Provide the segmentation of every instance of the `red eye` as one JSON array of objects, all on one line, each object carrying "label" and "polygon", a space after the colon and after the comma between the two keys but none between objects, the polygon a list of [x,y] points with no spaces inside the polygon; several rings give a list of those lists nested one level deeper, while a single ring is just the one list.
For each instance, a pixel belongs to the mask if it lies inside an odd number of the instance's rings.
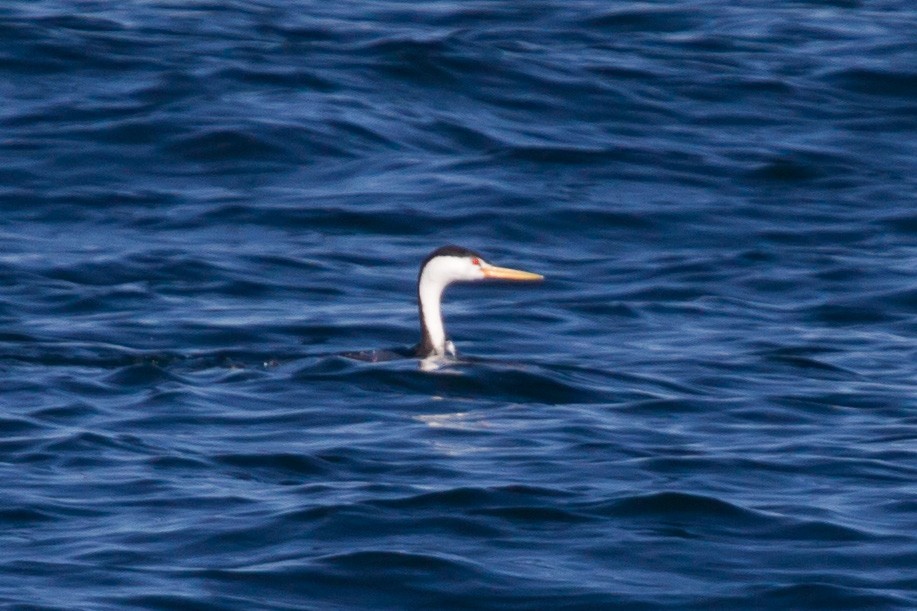
[{"label": "red eye", "polygon": [[472,264],[476,266],[480,266],[480,261],[479,259],[475,257],[476,258],[472,258]]}]

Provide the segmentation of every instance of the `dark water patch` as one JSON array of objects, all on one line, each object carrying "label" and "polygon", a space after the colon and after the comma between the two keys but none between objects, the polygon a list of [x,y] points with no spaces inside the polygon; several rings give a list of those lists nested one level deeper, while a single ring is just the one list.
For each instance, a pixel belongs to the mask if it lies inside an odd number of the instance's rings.
[{"label": "dark water patch", "polygon": [[850,176],[860,170],[852,159],[846,158],[824,151],[810,151],[790,151],[763,160],[746,174],[747,179],[763,183],[788,184],[821,181],[834,186],[851,186],[855,183]]},{"label": "dark water patch", "polygon": [[0,416],[0,435],[11,436],[24,436],[36,433],[45,428],[29,419],[18,417],[4,416]]},{"label": "dark water patch", "polygon": [[238,470],[238,472],[250,475],[254,473],[264,473],[273,478],[278,477],[286,481],[300,483],[299,478],[327,475],[330,467],[329,462],[321,458],[290,454],[275,454],[258,455],[229,454],[212,457],[216,462]]},{"label": "dark water patch", "polygon": [[466,124],[461,117],[453,120],[438,119],[428,127],[431,131],[444,141],[443,150],[453,150],[457,147],[463,149],[488,153],[493,153],[505,144],[499,139],[483,130],[479,126]]},{"label": "dark water patch", "polygon": [[[243,585],[230,587],[249,597],[254,592],[268,593],[281,591],[300,596],[309,593],[312,600],[319,598],[355,606],[369,605],[395,608],[407,601],[413,601],[419,605],[439,608],[476,606],[482,608],[480,597],[469,594],[470,590],[488,593],[488,601],[484,601],[483,608],[506,608],[507,604],[524,608],[538,600],[561,605],[557,608],[589,608],[585,601],[597,602],[595,595],[550,592],[520,596],[515,579],[494,571],[488,571],[475,562],[440,553],[428,553],[377,548],[366,548],[355,551],[322,556],[307,568],[289,564],[274,568],[270,573],[256,569],[210,570],[197,573],[199,579]],[[465,583],[468,589],[456,591],[454,583]]]},{"label": "dark water patch", "polygon": [[6,527],[14,529],[33,525],[34,524],[53,521],[54,517],[36,509],[24,507],[0,507],[0,519]]},{"label": "dark water patch", "polygon": [[[256,24],[255,29],[261,35],[281,41],[284,46],[296,51],[302,50],[306,51],[315,46],[324,46],[324,43],[341,44],[348,42],[354,33],[348,28],[342,27],[344,24],[331,20],[316,18],[307,20],[271,21],[263,21]],[[304,48],[300,49],[301,44]]]},{"label": "dark water patch", "polygon": [[888,217],[880,219],[881,224],[893,230],[904,234],[911,235],[917,234],[917,214],[913,214],[908,212],[903,212],[894,214]]},{"label": "dark water patch", "polygon": [[862,279],[866,281],[865,270],[858,268],[841,264],[818,272],[815,276],[819,279],[849,286],[850,282]]},{"label": "dark water patch", "polygon": [[641,397],[641,398],[633,400],[618,408],[623,410],[644,413],[661,413],[668,414],[691,413],[701,413],[708,412],[712,409],[716,409],[718,403],[701,400],[685,398],[651,398]]},{"label": "dark water patch", "polygon": [[303,371],[296,377],[303,380],[347,379],[358,387],[377,392],[408,392],[412,394],[447,396],[454,398],[486,398],[492,400],[526,403],[532,402],[549,404],[602,402],[608,398],[605,394],[589,388],[576,386],[553,376],[522,369],[474,365],[470,367],[462,364],[445,371],[440,375],[431,375],[421,370],[417,360],[411,358],[405,367],[391,368],[384,366],[370,366],[364,369],[348,369],[345,374],[320,374]]},{"label": "dark water patch", "polygon": [[114,145],[120,145],[128,147],[135,147],[155,144],[159,140],[165,128],[161,123],[140,119],[125,119],[127,120],[113,121],[104,125],[93,133],[93,138],[97,141]]},{"label": "dark water patch", "polygon": [[49,439],[43,444],[42,451],[45,456],[58,456],[69,462],[86,460],[86,466],[102,464],[107,460],[104,456],[110,451],[114,453],[125,452],[129,454],[142,453],[148,449],[147,445],[134,436],[105,434],[92,431],[80,431],[57,435]]},{"label": "dark water patch", "polygon": [[[182,357],[176,353],[146,353],[121,347],[75,342],[52,342],[37,340],[26,343],[4,346],[0,354],[0,362],[21,363],[49,367],[66,367],[113,370],[146,365],[154,366],[167,365],[177,362]],[[77,383],[70,387],[73,392],[82,393],[89,391],[89,386],[81,386]],[[78,375],[75,380],[80,380]]]},{"label": "dark water patch", "polygon": [[[167,110],[184,104],[188,104],[202,94],[208,92],[209,82],[203,82],[191,73],[183,69],[163,67],[151,74],[149,79],[144,81],[131,93],[131,99],[147,107],[151,112],[158,109]],[[157,117],[157,124],[163,118]]]},{"label": "dark water patch", "polygon": [[146,388],[152,385],[181,381],[178,376],[166,369],[158,365],[150,363],[145,363],[124,367],[107,376],[105,380],[109,385],[123,389],[136,388]]},{"label": "dark water patch", "polygon": [[642,302],[652,309],[659,309],[659,304],[670,302],[679,304],[693,301],[706,296],[703,287],[692,284],[655,285],[637,289],[627,294],[621,295],[623,299],[633,302]]},{"label": "dark water patch", "polygon": [[240,66],[224,70],[215,76],[231,81],[236,81],[256,86],[284,87],[305,90],[312,90],[324,92],[330,92],[337,88],[335,83],[322,77],[314,71],[301,69],[266,67],[257,70],[247,69]]},{"label": "dark water patch", "polygon": [[45,27],[52,31],[58,32],[67,30],[75,32],[89,33],[100,32],[125,32],[125,26],[118,20],[94,15],[81,15],[60,13],[43,15],[31,20],[33,24]]},{"label": "dark water patch", "polygon": [[331,135],[331,139],[346,138],[352,148],[365,151],[391,150],[400,148],[399,142],[390,135],[374,128],[373,122],[369,120],[362,122],[339,120],[330,120],[325,123],[325,127]]},{"label": "dark water patch", "polygon": [[680,492],[660,492],[648,495],[627,497],[606,505],[593,507],[592,510],[608,515],[645,520],[659,520],[686,524],[695,523],[711,526],[753,527],[762,525],[769,520],[760,514],[714,497]]},{"label": "dark water patch", "polygon": [[22,437],[14,438],[0,439],[0,449],[8,458],[8,462],[37,462],[49,460],[49,455],[35,451],[35,446],[36,442],[34,437]]},{"label": "dark water patch", "polygon": [[859,230],[850,230],[837,227],[817,226],[817,231],[804,231],[785,229],[776,229],[769,227],[762,228],[758,237],[765,243],[771,243],[769,247],[782,246],[806,246],[813,247],[838,245],[852,246],[864,244],[870,236]]},{"label": "dark water patch", "polygon": [[340,536],[358,537],[370,540],[386,536],[396,537],[405,532],[428,536],[447,536],[464,540],[480,538],[496,538],[506,535],[506,530],[483,516],[477,516],[472,512],[463,512],[458,508],[451,510],[452,515],[443,515],[440,511],[421,508],[399,507],[394,512],[383,503],[375,502],[371,504],[324,506],[294,512],[283,516],[284,521],[291,521],[302,524],[309,528],[313,536],[325,539],[333,539]]},{"label": "dark water patch", "polygon": [[201,600],[195,595],[189,594],[185,595],[175,594],[143,594],[134,596],[115,597],[110,601],[117,607],[124,607],[168,611],[172,610],[179,611],[228,611],[236,608],[240,604],[247,604],[244,599],[238,598],[234,601],[217,601],[212,598],[206,602]]},{"label": "dark water patch", "polygon": [[5,122],[9,127],[21,130],[29,127],[33,141],[20,143],[24,147],[36,148],[40,145],[36,142],[49,138],[60,140],[64,135],[76,139],[93,139],[100,134],[104,134],[113,126],[122,121],[137,120],[138,115],[149,109],[135,104],[119,102],[100,102],[89,103],[78,106],[68,100],[44,108],[33,113],[24,113],[8,118]]},{"label": "dark water patch", "polygon": [[12,48],[4,49],[4,70],[17,74],[55,74],[76,70],[128,70],[143,66],[146,62],[136,52],[142,41],[133,40],[119,25],[111,21],[87,16],[61,16],[42,19],[5,19],[0,26],[4,39],[11,42],[18,41]]},{"label": "dark water patch", "polygon": [[92,404],[86,401],[79,400],[68,403],[34,410],[29,413],[30,417],[43,422],[51,422],[60,424],[67,423],[76,423],[80,421],[91,417],[98,412]]},{"label": "dark water patch", "polygon": [[906,599],[895,596],[884,595],[855,588],[812,580],[802,583],[781,586],[758,592],[755,598],[763,604],[769,605],[811,609],[895,609],[906,603]]},{"label": "dark water patch", "polygon": [[585,146],[543,144],[539,145],[535,144],[527,145],[517,144],[509,148],[505,155],[509,161],[530,163],[540,165],[595,165],[613,163],[628,163],[640,165],[649,163],[653,153],[635,148],[622,146],[611,148],[605,148]]},{"label": "dark water patch", "polygon": [[790,541],[804,540],[808,542],[843,543],[847,542],[868,541],[875,540],[874,536],[856,529],[823,521],[809,521],[801,523],[789,525],[774,531],[772,536]]},{"label": "dark water patch", "polygon": [[373,71],[393,80],[426,87],[459,89],[471,77],[485,73],[489,70],[499,70],[499,56],[479,57],[476,45],[463,37],[461,31],[444,35],[437,34],[420,37],[388,37],[361,45],[357,50],[358,55],[369,58]]},{"label": "dark water patch", "polygon": [[99,286],[109,286],[136,283],[160,282],[171,285],[182,283],[193,283],[204,284],[221,275],[220,264],[173,250],[153,249],[145,252],[131,253],[126,256],[116,257],[106,254],[92,261],[85,261],[66,266],[56,267],[44,273],[49,279],[62,281],[78,285]]},{"label": "dark water patch", "polygon": [[917,286],[912,286],[901,289],[869,296],[870,301],[887,304],[887,307],[896,307],[901,309],[905,312],[917,308]]},{"label": "dark water patch", "polygon": [[555,527],[559,524],[572,523],[587,521],[587,517],[563,509],[552,507],[503,507],[477,510],[476,514],[487,516],[508,521],[518,528],[523,524],[540,525],[546,528]]},{"label": "dark water patch", "polygon": [[153,456],[148,461],[151,466],[156,470],[171,471],[186,471],[190,472],[203,471],[210,467],[211,462],[186,456]]},{"label": "dark water patch", "polygon": [[588,209],[574,209],[570,210],[557,211],[546,220],[556,227],[568,227],[574,230],[584,227],[600,227],[606,230],[618,230],[630,232],[647,232],[659,229],[660,218],[637,213],[633,213],[610,210]]},{"label": "dark water patch", "polygon": [[730,415],[737,420],[751,423],[760,426],[810,426],[820,422],[820,414],[812,413],[798,409],[806,403],[796,396],[789,397],[781,395],[774,395],[761,405],[732,410]]},{"label": "dark water patch", "polygon": [[435,573],[446,579],[463,580],[482,578],[482,571],[471,563],[459,561],[438,555],[398,552],[383,550],[362,550],[349,553],[332,555],[318,559],[321,563],[330,568],[345,572],[362,572],[375,575],[381,585],[386,579],[410,579],[414,574]]},{"label": "dark water patch", "polygon": [[715,473],[727,469],[744,470],[748,472],[754,472],[762,478],[774,473],[785,472],[786,468],[778,463],[770,463],[758,460],[733,457],[715,457],[703,452],[695,452],[676,447],[672,448],[651,448],[646,456],[637,457],[641,465],[656,472],[673,473],[693,473],[702,472]]},{"label": "dark water patch", "polygon": [[616,318],[627,319],[637,319],[642,317],[643,313],[640,308],[639,304],[629,304],[614,302],[610,302],[600,297],[594,300],[585,295],[583,299],[577,299],[575,303],[571,304],[570,311],[588,317],[596,318],[600,320],[612,320]]},{"label": "dark water patch", "polygon": [[271,141],[263,136],[257,136],[249,132],[224,129],[218,129],[176,139],[169,147],[169,154],[179,155],[190,161],[209,163],[250,160],[255,161],[263,161],[282,160],[288,154],[282,145]]},{"label": "dark water patch", "polygon": [[798,0],[793,4],[802,5],[809,5],[817,7],[834,7],[844,9],[854,9],[861,8],[864,3],[860,0]]},{"label": "dark water patch", "polygon": [[887,311],[886,307],[877,303],[870,303],[864,302],[840,302],[822,304],[811,309],[810,316],[815,319],[826,324],[841,326],[858,325],[870,325],[895,321],[901,319],[901,315]]},{"label": "dark water patch", "polygon": [[[457,225],[467,222],[468,215],[460,211],[454,212],[444,211],[442,220],[428,212],[420,212],[416,215],[397,210],[362,210],[358,207],[351,209],[326,204],[297,207],[263,205],[256,207],[235,203],[221,205],[207,211],[196,222],[213,222],[228,225],[247,224],[312,232],[320,231],[335,235],[347,235],[354,231],[366,231],[388,236],[409,235],[418,235],[428,232],[431,225],[447,222]],[[330,287],[320,287],[325,291]]]},{"label": "dark water patch", "polygon": [[113,289],[99,291],[93,296],[77,297],[65,294],[57,296],[50,305],[54,311],[66,316],[80,316],[105,311],[110,308],[115,307],[126,309],[141,302],[148,302],[151,296],[149,291],[136,287],[121,287]]},{"label": "dark water patch", "polygon": [[379,505],[411,510],[428,510],[451,508],[469,510],[517,504],[525,500],[541,504],[551,502],[556,499],[566,497],[567,493],[558,490],[526,485],[508,485],[489,488],[457,488],[427,493],[396,499],[377,501]]},{"label": "dark water patch", "polygon": [[882,70],[859,67],[857,68],[846,68],[832,74],[828,77],[839,86],[851,92],[876,97],[900,98],[906,100],[912,101],[917,94],[917,72],[913,72],[889,69]]},{"label": "dark water patch", "polygon": [[338,469],[344,469],[361,473],[378,475],[389,471],[389,464],[378,461],[378,454],[372,449],[366,449],[355,447],[341,447],[335,446],[315,453],[315,458],[323,463]]},{"label": "dark water patch", "polygon": [[675,8],[668,8],[644,6],[639,8],[631,8],[625,7],[590,16],[583,20],[584,25],[607,32],[620,33],[668,33],[691,30],[698,26],[699,17],[697,13]]},{"label": "dark water patch", "polygon": [[809,164],[787,158],[782,159],[777,159],[760,166],[749,173],[749,178],[765,181],[790,182],[798,182],[812,180],[819,176],[819,172],[818,168]]},{"label": "dark water patch", "polygon": [[808,354],[812,351],[809,349],[800,350],[795,348],[781,348],[762,353],[762,358],[774,363],[783,364],[803,371],[820,372],[827,374],[836,374],[845,378],[858,375],[854,371],[834,365],[821,359],[814,358]]},{"label": "dark water patch", "polygon": [[824,392],[822,393],[805,393],[774,395],[769,399],[780,404],[799,409],[806,409],[811,410],[818,414],[844,409],[890,411],[894,413],[900,411],[901,403],[897,403],[875,393],[862,392],[858,393],[846,392]]}]

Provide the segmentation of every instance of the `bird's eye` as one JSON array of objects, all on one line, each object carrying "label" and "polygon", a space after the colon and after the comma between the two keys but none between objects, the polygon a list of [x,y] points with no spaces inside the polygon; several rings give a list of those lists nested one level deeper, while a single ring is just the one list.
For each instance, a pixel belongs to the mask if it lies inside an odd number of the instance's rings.
[{"label": "bird's eye", "polygon": [[471,259],[472,264],[476,266],[480,266],[480,261],[477,257]]}]

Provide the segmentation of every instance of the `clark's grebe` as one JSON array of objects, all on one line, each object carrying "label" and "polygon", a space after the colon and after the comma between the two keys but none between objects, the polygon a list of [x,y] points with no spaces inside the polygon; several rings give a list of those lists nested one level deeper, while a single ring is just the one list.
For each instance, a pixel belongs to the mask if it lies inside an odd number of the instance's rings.
[{"label": "clark's grebe", "polygon": [[423,262],[420,268],[418,279],[418,302],[421,333],[421,340],[415,349],[415,355],[423,358],[438,356],[455,355],[454,345],[447,339],[441,312],[441,298],[446,287],[452,283],[493,279],[516,281],[535,281],[544,279],[542,275],[513,269],[497,267],[486,262],[480,254],[464,248],[450,245],[439,248],[431,253]]}]

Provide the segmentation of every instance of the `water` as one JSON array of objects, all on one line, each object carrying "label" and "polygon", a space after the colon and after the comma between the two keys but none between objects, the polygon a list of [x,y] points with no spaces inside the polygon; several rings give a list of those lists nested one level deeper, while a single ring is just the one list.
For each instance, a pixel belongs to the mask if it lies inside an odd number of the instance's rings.
[{"label": "water", "polygon": [[[917,10],[908,0],[808,2],[472,2],[468,3],[102,2],[8,1],[0,11],[0,478],[0,602],[10,609],[638,608],[901,609],[917,607],[917,79]],[[430,250],[451,242],[481,251],[494,263],[546,274],[542,286],[459,286],[446,294],[446,326],[465,361],[435,372],[422,371],[414,359],[362,363],[341,353],[409,347],[419,339],[414,299],[417,265]]]}]

